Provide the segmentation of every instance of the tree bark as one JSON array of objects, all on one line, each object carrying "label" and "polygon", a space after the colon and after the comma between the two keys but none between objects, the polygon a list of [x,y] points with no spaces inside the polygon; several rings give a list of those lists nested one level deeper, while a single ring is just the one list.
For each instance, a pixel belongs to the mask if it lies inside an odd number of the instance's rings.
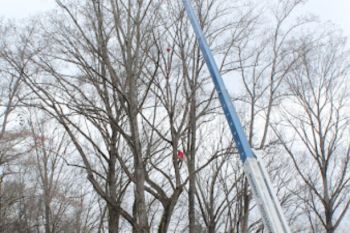
[{"label": "tree bark", "polygon": [[189,117],[189,125],[190,127],[188,139],[189,141],[189,147],[188,145],[189,151],[188,165],[189,175],[189,189],[188,200],[189,204],[188,208],[189,226],[189,233],[196,233],[196,221],[195,204],[196,182],[195,166],[196,158],[196,132],[197,128],[196,123],[196,86],[197,88],[196,81],[196,77],[192,77],[190,82],[191,90],[191,103]]}]

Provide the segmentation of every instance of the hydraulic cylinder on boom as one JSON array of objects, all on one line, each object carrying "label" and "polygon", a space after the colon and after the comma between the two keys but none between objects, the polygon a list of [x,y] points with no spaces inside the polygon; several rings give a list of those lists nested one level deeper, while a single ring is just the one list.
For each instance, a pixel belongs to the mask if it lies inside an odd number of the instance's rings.
[{"label": "hydraulic cylinder on boom", "polygon": [[272,233],[290,233],[290,230],[283,214],[282,209],[274,191],[268,175],[262,162],[255,154],[252,150],[248,142],[233,104],[228,93],[213,56],[210,50],[192,6],[188,0],[183,0],[184,6],[197,38],[200,48],[216,89],[222,107],[231,131],[236,146],[239,152],[240,158],[244,166],[244,171],[247,177],[253,192],[254,197],[259,207],[265,227]]}]

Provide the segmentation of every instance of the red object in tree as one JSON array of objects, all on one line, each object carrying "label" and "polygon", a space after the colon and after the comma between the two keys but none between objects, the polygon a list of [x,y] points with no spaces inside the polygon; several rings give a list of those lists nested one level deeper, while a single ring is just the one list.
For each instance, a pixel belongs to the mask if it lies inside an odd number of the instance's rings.
[{"label": "red object in tree", "polygon": [[178,158],[180,159],[184,159],[185,157],[185,153],[181,150],[180,149],[177,153]]},{"label": "red object in tree", "polygon": [[166,49],[168,53],[169,52],[171,51],[171,48],[168,48]]}]

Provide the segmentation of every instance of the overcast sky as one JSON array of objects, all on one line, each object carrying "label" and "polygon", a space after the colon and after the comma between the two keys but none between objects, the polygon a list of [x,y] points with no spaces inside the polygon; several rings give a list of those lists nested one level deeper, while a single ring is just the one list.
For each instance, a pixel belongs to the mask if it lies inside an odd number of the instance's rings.
[{"label": "overcast sky", "polygon": [[[330,20],[336,25],[344,31],[344,35],[350,37],[350,0],[309,0],[305,6],[306,12],[309,12],[315,15],[319,16],[322,21],[326,21]],[[0,17],[11,18],[22,18],[53,8],[55,5],[54,0],[0,0]]]}]

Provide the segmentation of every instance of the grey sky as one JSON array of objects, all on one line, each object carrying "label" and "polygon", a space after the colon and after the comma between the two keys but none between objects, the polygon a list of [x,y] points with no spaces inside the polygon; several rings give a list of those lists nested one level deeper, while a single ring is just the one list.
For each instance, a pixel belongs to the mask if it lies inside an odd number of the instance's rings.
[{"label": "grey sky", "polygon": [[1,17],[10,18],[24,18],[28,16],[33,15],[39,12],[42,12],[49,9],[53,8],[55,5],[54,0],[0,0],[0,15]]},{"label": "grey sky", "polygon": [[350,37],[350,0],[309,0],[305,7],[307,11],[312,13],[315,15],[319,16],[322,21],[331,21],[341,29],[342,29],[346,36]]},{"label": "grey sky", "polygon": [[[338,27],[344,31],[344,35],[350,37],[350,0],[309,0],[305,6],[305,11],[313,14],[319,16],[321,21],[332,21]],[[55,5],[54,0],[0,0],[0,17],[11,18],[22,18],[53,8]]]}]

